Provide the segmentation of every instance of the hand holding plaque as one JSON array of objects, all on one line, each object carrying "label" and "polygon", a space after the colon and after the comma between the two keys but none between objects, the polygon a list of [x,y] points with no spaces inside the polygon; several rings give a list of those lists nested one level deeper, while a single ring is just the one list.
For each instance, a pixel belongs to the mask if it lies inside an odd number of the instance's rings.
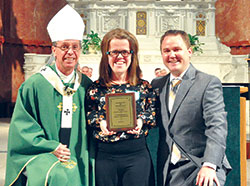
[{"label": "hand holding plaque", "polygon": [[143,123],[142,119],[137,119],[137,124],[135,128],[125,132],[127,132],[127,133],[136,135],[140,134],[141,128],[142,130]]},{"label": "hand holding plaque", "polygon": [[106,113],[107,127],[109,131],[126,131],[135,128],[136,124],[136,115],[135,98],[135,94],[133,93],[117,93],[113,94],[108,94],[105,96],[106,106]]},{"label": "hand holding plaque", "polygon": [[117,133],[113,131],[109,131],[107,127],[107,123],[106,120],[102,120],[100,123],[100,127],[103,135],[107,135],[106,136],[115,134]]}]

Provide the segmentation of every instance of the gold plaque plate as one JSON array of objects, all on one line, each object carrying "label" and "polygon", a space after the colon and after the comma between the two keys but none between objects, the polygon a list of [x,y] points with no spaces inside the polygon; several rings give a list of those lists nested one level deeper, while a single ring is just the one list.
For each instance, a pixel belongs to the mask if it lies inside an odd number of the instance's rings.
[{"label": "gold plaque plate", "polygon": [[136,124],[136,113],[135,94],[133,93],[117,93],[113,94],[108,94],[105,96],[106,106],[106,113],[107,127],[109,131],[116,131],[114,132],[121,131],[126,131],[135,128]]}]

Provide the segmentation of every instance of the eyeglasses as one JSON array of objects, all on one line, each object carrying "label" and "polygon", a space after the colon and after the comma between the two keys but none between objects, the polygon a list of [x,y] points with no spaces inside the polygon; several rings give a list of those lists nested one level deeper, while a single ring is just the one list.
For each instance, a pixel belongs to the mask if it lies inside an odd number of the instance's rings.
[{"label": "eyeglasses", "polygon": [[65,52],[71,49],[76,52],[80,50],[82,48],[78,45],[71,45],[73,46],[67,45],[64,45],[60,46],[54,46],[62,50],[62,51],[66,51]]},{"label": "eyeglasses", "polygon": [[123,57],[127,57],[131,54],[133,54],[133,50],[128,51],[126,50],[119,51],[117,50],[112,50],[114,51],[109,51],[105,53],[113,57],[117,57],[120,53]]}]

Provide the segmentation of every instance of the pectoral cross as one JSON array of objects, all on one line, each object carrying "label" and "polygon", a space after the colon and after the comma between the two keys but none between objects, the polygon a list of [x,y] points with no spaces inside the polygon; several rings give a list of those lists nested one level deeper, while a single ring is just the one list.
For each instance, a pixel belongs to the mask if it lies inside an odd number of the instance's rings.
[{"label": "pectoral cross", "polygon": [[70,113],[69,109],[68,109],[63,112],[67,115]]}]

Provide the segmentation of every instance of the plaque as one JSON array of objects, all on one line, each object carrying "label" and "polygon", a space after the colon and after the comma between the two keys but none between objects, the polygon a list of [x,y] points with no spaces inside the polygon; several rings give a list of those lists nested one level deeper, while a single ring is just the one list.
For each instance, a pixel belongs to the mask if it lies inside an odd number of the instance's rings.
[{"label": "plaque", "polygon": [[109,131],[113,131],[117,132],[120,131],[128,131],[126,130],[134,129],[136,125],[136,113],[135,94],[133,93],[116,93],[114,94],[108,94],[105,96],[106,106],[106,115],[107,127]]}]

